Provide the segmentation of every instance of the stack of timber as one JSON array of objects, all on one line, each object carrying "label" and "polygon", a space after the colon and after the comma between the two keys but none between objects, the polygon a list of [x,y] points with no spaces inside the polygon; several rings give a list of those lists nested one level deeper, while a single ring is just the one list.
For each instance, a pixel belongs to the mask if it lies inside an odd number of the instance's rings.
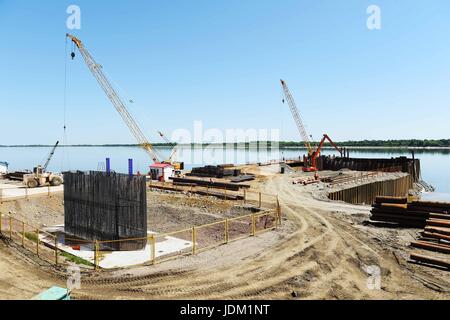
[{"label": "stack of timber", "polygon": [[161,185],[155,184],[151,184],[149,188],[154,189],[169,191],[178,192],[187,192],[192,194],[196,194],[204,196],[211,196],[219,199],[230,200],[238,201],[236,200],[244,200],[244,196],[239,194],[233,193],[228,192],[237,190],[221,189],[224,191],[217,191],[217,189],[209,188],[205,190],[199,190],[185,187],[196,187],[196,184],[188,183],[173,183],[171,184],[165,184]]},{"label": "stack of timber", "polygon": [[373,206],[371,218],[372,221],[391,223],[402,227],[423,228],[427,225],[441,227],[450,227],[450,217],[449,213],[450,209],[450,203],[443,203],[416,201],[407,204],[407,197],[377,197],[376,202]]},{"label": "stack of timber", "polygon": [[169,179],[171,179],[174,185],[182,185],[187,186],[185,185],[194,186],[200,186],[213,188],[220,189],[224,189],[232,191],[239,191],[241,187],[242,188],[250,188],[250,185],[221,182],[216,182],[208,180],[193,179],[183,178],[172,177]]},{"label": "stack of timber", "polygon": [[218,178],[222,178],[228,176],[236,176],[234,177],[241,175],[241,170],[237,169],[233,169],[229,167],[232,165],[220,165],[218,166],[209,166],[194,168],[191,171],[191,173],[188,173],[187,176],[203,177]]},{"label": "stack of timber", "polygon": [[255,180],[255,176],[250,174],[245,174],[247,175],[242,175],[235,177],[229,180],[233,183],[239,183],[244,182],[251,181]]},{"label": "stack of timber", "polygon": [[412,253],[410,257],[412,261],[423,264],[441,267],[450,270],[450,259],[443,259],[442,254],[446,255],[450,255],[450,215],[448,211],[450,204],[446,203],[428,203],[430,202],[421,204],[429,206],[440,212],[438,218],[431,218],[426,221],[426,225],[420,239],[411,243],[411,247],[419,249],[429,251],[441,254],[439,258],[435,256],[431,257],[416,253]]}]

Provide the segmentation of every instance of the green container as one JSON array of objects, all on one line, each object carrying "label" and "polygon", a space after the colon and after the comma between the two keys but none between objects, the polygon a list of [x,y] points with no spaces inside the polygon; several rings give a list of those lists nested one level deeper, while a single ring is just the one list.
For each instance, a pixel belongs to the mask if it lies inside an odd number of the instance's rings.
[{"label": "green container", "polygon": [[47,301],[52,300],[70,300],[70,294],[68,289],[62,288],[55,286],[41,293],[32,299],[35,300],[43,300]]}]

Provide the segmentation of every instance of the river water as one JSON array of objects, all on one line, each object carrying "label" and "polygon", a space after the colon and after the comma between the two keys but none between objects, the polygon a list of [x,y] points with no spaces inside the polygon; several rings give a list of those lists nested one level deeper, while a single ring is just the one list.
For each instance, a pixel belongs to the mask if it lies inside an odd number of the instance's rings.
[{"label": "river water", "polygon": [[[148,155],[138,147],[58,147],[48,169],[57,172],[71,170],[99,170],[104,169],[105,158],[111,158],[112,169],[118,172],[126,173],[128,169],[128,159],[132,158],[134,162],[134,171],[147,172],[150,159]],[[177,160],[185,162],[187,169],[207,164],[220,164],[227,163],[240,164],[262,162],[284,158],[288,159],[297,158],[306,152],[301,148],[293,148],[269,151],[265,150],[249,150],[237,148],[224,149],[220,147],[196,148],[187,147],[178,149]],[[421,160],[422,178],[436,188],[436,193],[427,197],[434,200],[439,200],[450,195],[450,150],[415,150],[415,156]],[[51,148],[47,147],[0,147],[0,161],[5,161],[9,163],[9,170],[31,169],[35,165],[45,163]],[[402,156],[411,156],[411,152],[407,150],[385,149],[356,149],[351,151],[350,156],[357,158],[388,158]],[[156,148],[161,158],[168,158],[171,153],[171,149],[165,148]],[[333,150],[324,150],[323,155],[334,154]]]}]

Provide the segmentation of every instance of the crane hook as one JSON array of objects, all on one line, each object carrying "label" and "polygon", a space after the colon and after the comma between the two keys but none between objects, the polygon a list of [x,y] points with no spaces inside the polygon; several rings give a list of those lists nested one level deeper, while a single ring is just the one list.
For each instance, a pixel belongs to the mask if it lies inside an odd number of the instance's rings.
[{"label": "crane hook", "polygon": [[75,56],[76,56],[74,51],[73,53],[72,51],[71,56],[72,60],[74,60]]}]

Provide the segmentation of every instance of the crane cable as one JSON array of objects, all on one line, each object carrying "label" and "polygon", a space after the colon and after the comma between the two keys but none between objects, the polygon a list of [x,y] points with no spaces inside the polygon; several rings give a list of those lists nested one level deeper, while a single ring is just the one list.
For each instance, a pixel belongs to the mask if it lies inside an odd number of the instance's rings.
[{"label": "crane cable", "polygon": [[[68,164],[64,162],[66,157],[68,158],[66,152],[66,147],[68,143],[67,128],[67,53],[68,45],[67,41],[68,41],[67,37],[65,37],[65,42],[64,63],[64,82],[63,103],[63,136],[62,141],[63,141],[62,145],[63,153],[61,161],[61,172],[63,172],[66,167],[64,167]],[[69,162],[68,167],[70,167],[70,163]]]}]

